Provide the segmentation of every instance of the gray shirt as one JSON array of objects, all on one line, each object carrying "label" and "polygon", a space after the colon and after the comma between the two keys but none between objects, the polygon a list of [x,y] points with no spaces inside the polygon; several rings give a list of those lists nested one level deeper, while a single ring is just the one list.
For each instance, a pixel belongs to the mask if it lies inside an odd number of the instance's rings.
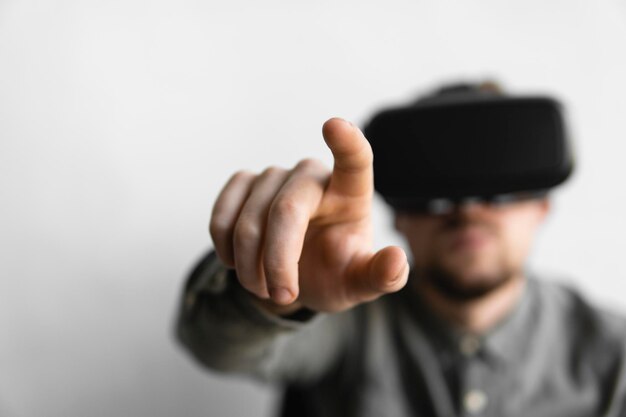
[{"label": "gray shirt", "polygon": [[528,278],[523,295],[509,315],[485,335],[464,334],[429,311],[414,292],[408,288],[339,314],[314,314],[304,311],[288,318],[273,317],[257,307],[250,295],[238,285],[232,271],[227,271],[211,253],[196,267],[187,284],[178,323],[178,335],[184,346],[203,364],[214,370],[245,374],[267,381],[288,386],[298,396],[299,416],[376,417],[434,416],[563,417],[592,416],[613,417],[626,416],[626,320],[592,306],[575,291],[559,284]]}]

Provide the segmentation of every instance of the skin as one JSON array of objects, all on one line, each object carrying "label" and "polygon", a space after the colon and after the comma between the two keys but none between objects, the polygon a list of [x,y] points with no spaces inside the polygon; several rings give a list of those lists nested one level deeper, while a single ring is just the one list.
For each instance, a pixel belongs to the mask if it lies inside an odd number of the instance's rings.
[{"label": "skin", "polygon": [[510,311],[521,294],[525,283],[523,268],[537,231],[549,211],[548,199],[534,199],[497,205],[473,203],[455,207],[453,211],[444,215],[421,215],[406,213],[396,213],[395,228],[404,235],[412,252],[415,278],[411,286],[422,295],[432,308],[450,321],[469,331],[479,333],[486,331]]},{"label": "skin", "polygon": [[[371,212],[373,192],[372,149],[359,129],[345,120],[334,118],[327,121],[322,128],[323,137],[334,158],[333,170],[328,170],[318,161],[307,159],[288,170],[271,166],[258,175],[243,171],[234,174],[225,185],[214,205],[209,228],[217,254],[224,264],[235,269],[241,285],[251,293],[262,307],[275,314],[288,314],[304,307],[317,311],[335,312],[345,310],[401,289],[407,283],[409,266],[406,255],[400,247],[393,246],[373,251]],[[427,279],[415,279],[415,287],[435,309],[450,319],[471,330],[478,330],[506,312],[516,300],[523,282],[521,269],[535,231],[547,212],[548,204],[542,200],[495,207],[480,205],[462,207],[445,216],[396,215],[396,226],[407,238],[418,275],[429,276],[432,270],[442,271],[459,290],[474,293],[481,288],[491,288],[479,296],[460,298],[451,297]]]}]

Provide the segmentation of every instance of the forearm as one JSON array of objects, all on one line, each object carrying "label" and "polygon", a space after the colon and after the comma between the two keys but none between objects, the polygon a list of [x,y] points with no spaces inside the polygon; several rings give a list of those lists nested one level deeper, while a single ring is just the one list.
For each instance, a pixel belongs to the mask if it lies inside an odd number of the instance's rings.
[{"label": "forearm", "polygon": [[199,362],[215,370],[253,375],[264,380],[275,381],[312,379],[319,375],[335,361],[345,341],[346,331],[350,319],[348,314],[330,316],[326,315],[315,316],[302,310],[285,318],[272,313],[239,285],[233,272],[227,275],[214,256],[209,256],[194,271],[186,288],[177,326],[178,338]]}]

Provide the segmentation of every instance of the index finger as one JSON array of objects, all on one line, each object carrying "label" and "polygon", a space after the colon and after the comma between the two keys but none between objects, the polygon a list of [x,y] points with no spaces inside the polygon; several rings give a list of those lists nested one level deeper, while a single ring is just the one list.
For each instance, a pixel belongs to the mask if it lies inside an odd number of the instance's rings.
[{"label": "index finger", "polygon": [[334,165],[328,189],[331,192],[352,197],[369,197],[373,192],[373,153],[369,143],[359,128],[340,118],[332,118],[325,122],[322,130],[324,138],[334,157]]}]

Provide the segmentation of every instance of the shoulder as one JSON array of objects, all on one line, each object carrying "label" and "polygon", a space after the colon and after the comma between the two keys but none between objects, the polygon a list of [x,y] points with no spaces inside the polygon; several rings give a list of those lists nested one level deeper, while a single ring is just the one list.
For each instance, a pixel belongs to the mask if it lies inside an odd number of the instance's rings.
[{"label": "shoulder", "polygon": [[626,315],[599,305],[574,285],[560,280],[532,279],[531,283],[536,289],[538,295],[539,307],[544,317],[551,322],[550,327],[565,338],[564,342],[573,347],[572,353],[579,359],[586,359],[605,369],[626,357]]},{"label": "shoulder", "polygon": [[622,338],[626,337],[626,314],[601,306],[573,284],[560,279],[532,279],[531,284],[537,288],[543,308],[550,310],[559,318],[573,325],[573,327],[582,331],[597,331],[607,336],[611,335]]}]

